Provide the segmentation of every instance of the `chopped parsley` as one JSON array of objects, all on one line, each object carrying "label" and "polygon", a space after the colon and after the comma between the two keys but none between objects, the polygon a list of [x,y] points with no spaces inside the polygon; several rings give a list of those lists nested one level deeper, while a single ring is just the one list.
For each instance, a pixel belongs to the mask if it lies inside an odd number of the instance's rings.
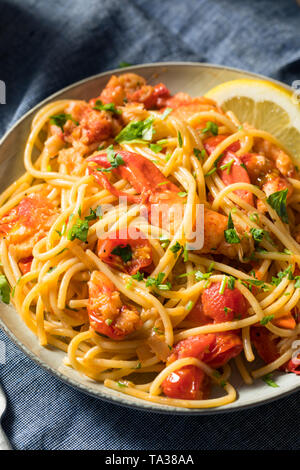
[{"label": "chopped parsley", "polygon": [[139,271],[137,271],[137,273],[131,276],[134,279],[140,282],[141,281],[144,279],[144,273],[142,273]]},{"label": "chopped parsley", "polygon": [[171,250],[174,255],[175,256],[176,256],[176,252],[177,253],[184,248],[183,247],[177,240],[176,243],[171,247],[170,248],[170,252]]},{"label": "chopped parsley", "polygon": [[116,137],[115,139],[117,143],[123,142],[127,142],[139,139],[139,140],[150,141],[152,140],[153,135],[155,131],[153,127],[154,118],[150,117],[143,121],[137,121],[129,123]]},{"label": "chopped parsley", "polygon": [[193,301],[189,301],[186,306],[186,310],[188,311],[192,310],[193,306],[194,306],[194,302]]},{"label": "chopped parsley", "polygon": [[227,243],[233,244],[240,243],[240,239],[234,227],[233,221],[232,219],[231,212],[230,212],[228,217],[228,221],[227,230],[224,231],[225,241],[226,239]]},{"label": "chopped parsley", "polygon": [[166,108],[162,114],[161,117],[162,120],[166,119],[167,117],[173,110],[172,108]]},{"label": "chopped parsley", "polygon": [[274,388],[280,387],[279,386],[272,378],[272,373],[270,373],[261,378],[266,384]]},{"label": "chopped parsley", "polygon": [[112,165],[108,168],[101,168],[97,170],[100,171],[105,172],[109,172],[113,169],[117,168],[121,165],[124,165],[125,163],[122,157],[119,153],[115,152],[113,148],[113,145],[110,145],[107,149],[106,154],[107,152],[107,158],[108,162]]},{"label": "chopped parsley", "polygon": [[230,290],[233,290],[235,287],[235,278],[232,276],[231,275],[228,279],[227,285]]},{"label": "chopped parsley", "polygon": [[250,231],[251,235],[255,242],[260,243],[262,240],[264,236],[264,231],[263,229],[259,229],[251,228]]},{"label": "chopped parsley", "polygon": [[296,283],[295,284],[295,288],[300,288],[300,276],[295,276]]},{"label": "chopped parsley", "polygon": [[202,271],[196,271],[195,274],[195,278],[197,281],[206,280],[210,278],[211,274],[211,272],[205,273],[200,272]]},{"label": "chopped parsley", "polygon": [[157,144],[151,143],[150,145],[149,143],[149,147],[154,153],[158,153],[162,151],[161,150],[163,149],[163,146],[159,144]]},{"label": "chopped parsley", "polygon": [[74,124],[78,125],[79,124],[70,114],[63,113],[59,114],[50,116],[50,123],[55,125],[61,128],[62,132],[64,132],[64,126],[68,120],[71,120]]},{"label": "chopped parsley", "polygon": [[233,310],[229,307],[224,307],[224,311],[226,315]]},{"label": "chopped parsley", "polygon": [[199,149],[195,148],[193,150],[194,154],[198,160],[201,160],[202,157],[201,152]]},{"label": "chopped parsley", "polygon": [[178,196],[184,198],[182,197],[186,197],[188,193],[186,192],[180,192],[179,191]]},{"label": "chopped parsley", "polygon": [[111,253],[117,256],[120,256],[123,262],[126,263],[132,260],[132,249],[130,245],[129,244],[125,245],[126,246],[120,244],[111,251]]},{"label": "chopped parsley", "polygon": [[1,274],[0,277],[0,301],[1,299],[4,303],[9,304],[10,300],[10,295],[11,289],[9,284],[5,275]]},{"label": "chopped parsley", "polygon": [[87,241],[87,237],[89,228],[88,220],[83,220],[79,218],[75,223],[72,228],[68,231],[67,238],[72,241],[76,238],[83,242]]},{"label": "chopped parsley", "polygon": [[94,110],[103,111],[108,111],[113,113],[114,114],[121,114],[121,111],[116,108],[114,103],[111,103],[103,104],[101,100],[96,100],[95,106],[93,108]]},{"label": "chopped parsley", "polygon": [[[215,173],[218,169],[218,165],[219,161],[223,158],[224,154],[223,153],[215,160],[214,165],[214,167],[208,172],[204,175],[206,177],[211,175]],[[225,169],[227,168],[226,164],[219,168],[222,169],[222,167],[225,167]]]},{"label": "chopped parsley", "polygon": [[228,280],[227,276],[223,276],[223,277],[219,291],[219,294],[224,294],[226,286]]},{"label": "chopped parsley", "polygon": [[219,135],[218,134],[218,125],[215,123],[211,121],[208,121],[206,124],[206,126],[203,130],[202,128],[202,133],[205,133],[210,132],[215,136]]},{"label": "chopped parsley", "polygon": [[290,264],[287,269],[283,271],[278,272],[276,277],[273,276],[272,279],[271,283],[277,287],[280,283],[284,277],[288,276],[289,281],[290,280],[293,280],[294,278],[292,271],[292,267]]},{"label": "chopped parsley", "polygon": [[170,239],[167,238],[163,235],[162,234],[159,238],[159,240],[161,244],[162,248],[166,248],[169,244],[170,243]]},{"label": "chopped parsley", "polygon": [[119,64],[119,68],[123,68],[128,67],[132,65],[131,63],[125,61],[121,61]]},{"label": "chopped parsley", "polygon": [[287,203],[287,199],[288,189],[287,189],[275,192],[268,197],[267,200],[268,204],[273,208],[284,223],[288,223]]},{"label": "chopped parsley", "polygon": [[183,250],[183,256],[184,262],[187,262],[189,258],[188,253],[188,247],[186,243]]},{"label": "chopped parsley", "polygon": [[179,130],[177,136],[178,134],[178,141],[179,147],[181,147],[182,149],[183,144],[182,137],[180,132]]},{"label": "chopped parsley", "polygon": [[252,222],[259,223],[259,217],[258,213],[255,212],[251,214],[250,213],[249,218]]},{"label": "chopped parsley", "polygon": [[256,279],[246,279],[245,281],[241,281],[243,285],[245,285],[250,291],[252,290],[252,286],[254,286],[258,287],[265,292],[269,291],[270,289],[270,287],[263,281]]},{"label": "chopped parsley", "polygon": [[91,207],[90,210],[90,214],[84,218],[86,219],[84,220],[92,221],[90,220],[94,220],[98,218],[101,219],[102,217],[102,208],[99,204],[94,211]]},{"label": "chopped parsley", "polygon": [[234,159],[231,160],[227,163],[219,167],[219,169],[225,171],[223,170],[227,170],[228,175],[229,174],[231,170],[232,164],[234,163]]},{"label": "chopped parsley", "polygon": [[168,282],[164,284],[162,283],[163,279],[164,281],[165,273],[162,272],[158,274],[156,278],[150,277],[147,278],[146,283],[146,287],[152,287],[152,286],[156,287],[160,290],[170,290],[171,288],[171,284],[172,283]]},{"label": "chopped parsley", "polygon": [[118,380],[117,385],[122,388],[122,387],[126,387],[128,386],[124,383],[120,381],[119,382]]},{"label": "chopped parsley", "polygon": [[274,315],[271,315],[263,317],[261,321],[260,320],[260,324],[264,326],[268,324],[268,323],[274,319]]}]

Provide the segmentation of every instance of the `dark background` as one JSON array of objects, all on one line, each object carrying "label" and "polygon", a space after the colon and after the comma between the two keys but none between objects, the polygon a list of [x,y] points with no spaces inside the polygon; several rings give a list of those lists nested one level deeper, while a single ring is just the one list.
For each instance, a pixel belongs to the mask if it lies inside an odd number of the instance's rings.
[{"label": "dark background", "polygon": [[[0,2],[0,79],[5,81],[7,89],[7,105],[0,105],[0,136],[25,112],[42,99],[63,87],[85,77],[117,67],[120,62],[140,63],[172,60],[209,62],[241,68],[279,79],[291,85],[293,80],[300,79],[300,8],[295,0],[106,0],[7,0]],[[299,449],[299,392],[270,404],[235,413],[198,417],[186,417],[152,414],[111,405],[86,396],[68,387],[42,370],[26,357],[0,331],[0,340],[5,342],[7,349],[7,363],[0,366],[0,380],[7,394],[9,403],[3,427],[16,449],[150,449],[154,450],[211,449]]]}]

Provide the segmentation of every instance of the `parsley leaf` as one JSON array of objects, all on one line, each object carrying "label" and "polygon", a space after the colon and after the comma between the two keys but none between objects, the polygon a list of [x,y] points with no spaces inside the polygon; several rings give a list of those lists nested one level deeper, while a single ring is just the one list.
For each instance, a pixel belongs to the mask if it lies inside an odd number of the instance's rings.
[{"label": "parsley leaf", "polygon": [[219,167],[219,170],[227,170],[227,173],[230,174],[231,169],[233,162],[234,164],[234,159],[231,160],[227,163]]},{"label": "parsley leaf", "polygon": [[240,243],[240,239],[234,227],[234,225],[232,219],[231,212],[230,212],[228,217],[228,221],[227,230],[224,231],[225,240],[229,243],[232,244]]},{"label": "parsley leaf", "polygon": [[300,276],[295,276],[296,283],[295,284],[295,288],[300,288]]},{"label": "parsley leaf", "polygon": [[69,119],[77,125],[79,125],[79,122],[78,122],[69,114],[62,113],[60,114],[50,116],[50,123],[55,125],[61,128],[62,132],[64,132],[64,126]]},{"label": "parsley leaf", "polygon": [[89,227],[88,220],[83,220],[79,218],[75,223],[71,229],[69,229],[67,236],[68,240],[72,241],[76,238],[84,242],[88,239],[87,238]]},{"label": "parsley leaf", "polygon": [[195,275],[195,279],[198,281],[205,280],[209,279],[212,273],[211,272],[203,273],[200,271],[196,271]]},{"label": "parsley leaf", "polygon": [[183,145],[182,137],[180,132],[178,130],[178,139],[179,147],[182,147]]},{"label": "parsley leaf", "polygon": [[[243,286],[244,284],[251,292],[252,286],[260,287],[264,292],[266,292],[270,290],[270,286],[266,285],[264,281],[256,279],[247,279],[244,281],[242,281]],[[248,285],[249,283],[250,285],[250,286]]]},{"label": "parsley leaf", "polygon": [[281,271],[277,273],[277,277],[272,277],[272,281],[271,283],[276,286],[278,286],[284,277],[288,276],[289,281],[290,280],[293,280],[294,278],[292,271],[292,267],[290,264],[287,269],[283,271]]},{"label": "parsley leaf", "polygon": [[141,139],[147,141],[151,141],[152,138],[155,131],[153,127],[154,118],[150,117],[143,121],[137,121],[129,123],[116,137],[115,139],[118,143],[122,142],[126,142],[138,139]]},{"label": "parsley leaf", "polygon": [[159,144],[155,144],[151,143],[152,144],[149,144],[150,149],[155,153],[161,152],[161,151],[163,147],[163,146]]},{"label": "parsley leaf", "polygon": [[174,110],[171,108],[166,108],[162,114],[161,117],[162,120],[166,119],[166,117]]},{"label": "parsley leaf", "polygon": [[255,242],[260,243],[262,240],[264,236],[264,231],[263,229],[259,229],[251,228],[250,231]]},{"label": "parsley leaf", "polygon": [[116,108],[114,103],[111,103],[103,104],[101,100],[96,100],[95,107],[94,105],[93,109],[101,111],[108,111],[113,113],[114,114],[121,114],[121,111]]},{"label": "parsley leaf", "polygon": [[100,205],[99,206],[98,205],[94,211],[91,207],[90,210],[90,214],[84,218],[88,221],[94,220],[98,218],[101,219],[102,217],[102,209]]},{"label": "parsley leaf", "polygon": [[272,373],[270,373],[261,378],[266,384],[274,388],[276,388],[280,386],[275,382],[274,381],[272,378]]},{"label": "parsley leaf", "polygon": [[219,135],[218,134],[218,125],[215,123],[211,121],[208,121],[206,124],[206,126],[203,130],[202,128],[202,133],[205,133],[210,132],[215,136]]},{"label": "parsley leaf", "polygon": [[275,210],[284,223],[288,223],[287,203],[287,199],[288,189],[287,189],[275,192],[268,197],[267,200],[268,204]]},{"label": "parsley leaf", "polygon": [[159,240],[161,244],[162,248],[166,248],[170,242],[170,239],[166,238],[166,236],[162,235],[159,238]]},{"label": "parsley leaf", "polygon": [[157,287],[160,290],[170,290],[171,288],[171,283],[169,282],[162,284],[163,278],[164,280],[165,273],[162,272],[158,274],[156,278],[150,277],[147,278],[146,283],[146,287],[153,286]]},{"label": "parsley leaf", "polygon": [[9,304],[10,300],[10,295],[11,289],[9,284],[5,275],[1,274],[0,277],[0,298],[4,303]]},{"label": "parsley leaf", "polygon": [[264,326],[274,319],[274,315],[271,315],[263,317],[261,321],[260,320],[260,324]]},{"label": "parsley leaf", "polygon": [[171,248],[170,246],[170,251],[172,251],[174,255],[175,256],[176,256],[176,252],[177,253],[184,248],[182,246],[177,240],[176,242]]},{"label": "parsley leaf", "polygon": [[142,273],[139,271],[137,271],[137,273],[131,276],[134,279],[140,282],[141,281],[144,279],[144,273]]},{"label": "parsley leaf", "polygon": [[110,252],[115,255],[120,256],[123,262],[126,263],[132,260],[132,249],[130,245],[129,244],[125,245],[126,246],[120,244]]},{"label": "parsley leaf", "polygon": [[233,290],[235,287],[235,278],[232,276],[230,276],[228,280],[227,285],[230,290]]},{"label": "parsley leaf", "polygon": [[119,68],[123,68],[128,67],[132,65],[131,63],[125,61],[121,61],[119,64]]}]

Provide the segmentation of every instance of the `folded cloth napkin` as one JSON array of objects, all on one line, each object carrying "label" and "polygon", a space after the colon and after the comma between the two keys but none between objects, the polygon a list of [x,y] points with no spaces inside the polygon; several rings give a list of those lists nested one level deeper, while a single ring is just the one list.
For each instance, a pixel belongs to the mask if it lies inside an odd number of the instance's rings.
[{"label": "folded cloth napkin", "polygon": [[[294,0],[178,0],[68,0],[53,2],[43,2],[35,0],[1,0],[0,61],[0,79],[5,81],[7,88],[7,104],[0,106],[0,136],[25,112],[42,99],[61,88],[87,76],[117,67],[120,62],[140,63],[173,60],[210,62],[243,68],[283,80],[289,84],[300,77],[300,40],[299,31],[300,9]],[[70,388],[40,368],[24,355],[4,334],[0,332],[1,349],[6,348],[6,363],[0,365],[0,380],[8,397],[8,410],[3,422],[4,428],[15,449],[143,449],[147,450],[248,449],[299,449],[299,393],[257,408],[228,414],[195,417],[162,415],[127,409],[97,400]]]}]

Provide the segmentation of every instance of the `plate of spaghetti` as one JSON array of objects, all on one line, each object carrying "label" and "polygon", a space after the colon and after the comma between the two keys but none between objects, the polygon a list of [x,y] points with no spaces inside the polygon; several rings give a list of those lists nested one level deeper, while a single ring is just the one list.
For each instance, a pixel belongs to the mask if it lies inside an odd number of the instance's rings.
[{"label": "plate of spaghetti", "polygon": [[139,66],[98,75],[73,85],[50,97],[22,118],[1,141],[0,250],[1,261],[0,290],[1,301],[0,318],[2,327],[27,355],[67,383],[89,394],[124,405],[162,412],[183,413],[215,413],[254,405],[280,397],[299,388],[300,338],[300,174],[297,163],[300,157],[300,108],[288,87],[250,73],[212,65],[165,63]]}]

